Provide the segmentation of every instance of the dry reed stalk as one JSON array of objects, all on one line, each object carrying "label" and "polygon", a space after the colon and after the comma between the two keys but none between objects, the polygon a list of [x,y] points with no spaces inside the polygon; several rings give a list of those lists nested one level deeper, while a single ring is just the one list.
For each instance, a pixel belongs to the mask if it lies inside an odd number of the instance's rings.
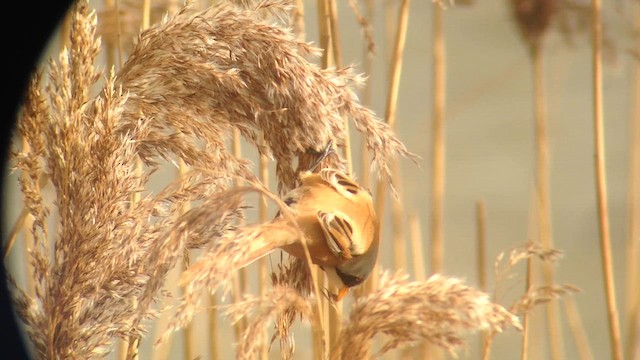
[{"label": "dry reed stalk", "polygon": [[419,218],[416,213],[412,213],[409,218],[410,240],[414,274],[415,278],[419,281],[423,281],[426,277],[424,265],[424,256],[422,244],[422,239],[421,226]]},{"label": "dry reed stalk", "polygon": [[623,360],[621,338],[616,299],[613,269],[613,261],[611,253],[611,243],[609,225],[607,192],[606,187],[606,177],[603,110],[602,97],[602,38],[601,5],[600,0],[592,0],[592,55],[593,71],[592,75],[593,81],[594,142],[595,152],[596,192],[598,208],[598,218],[600,237],[600,246],[604,285],[606,297],[609,329],[609,333],[612,360]]},{"label": "dry reed stalk", "polygon": [[[406,34],[408,26],[409,10],[410,0],[403,0],[398,11],[397,24],[393,46],[393,50],[390,56],[389,84],[387,92],[385,111],[385,122],[393,129],[395,130],[397,102],[402,69],[403,56],[406,39]],[[375,204],[376,212],[381,219],[383,217],[387,192],[387,186],[379,180],[376,182],[375,199]],[[394,225],[394,256],[397,265],[400,249],[396,249],[397,241],[402,241],[402,237],[395,237],[395,231],[400,228],[395,220]],[[379,271],[374,269],[368,293],[371,293],[378,288],[378,280],[377,275]],[[390,18],[392,12],[388,12],[386,25],[387,33],[390,36],[392,28]],[[398,202],[394,208],[397,213],[399,202]],[[394,196],[399,195],[392,188]],[[397,167],[397,164],[392,164],[393,168]],[[367,356],[363,352],[361,356]],[[386,4],[390,7],[390,2]],[[400,201],[397,197],[395,200]],[[381,228],[385,225],[381,224]],[[395,218],[397,221],[397,214]]]},{"label": "dry reed stalk", "polygon": [[477,250],[477,261],[478,283],[481,291],[487,291],[486,256],[487,242],[486,231],[486,207],[484,201],[478,200],[476,203],[476,228]]},{"label": "dry reed stalk", "polygon": [[384,117],[385,121],[392,129],[396,127],[396,122],[397,102],[399,93],[400,81],[401,77],[404,51],[406,40],[406,36],[408,25],[410,0],[403,0],[398,11],[398,19],[394,42],[394,45],[390,65],[389,86],[386,100],[385,113]]},{"label": "dry reed stalk", "polygon": [[[210,295],[209,298],[209,318],[208,327],[209,335],[208,339],[209,359],[212,360],[216,360],[220,359],[220,354],[218,349],[220,348],[220,343],[218,333],[218,312],[213,310],[218,308],[218,303],[217,299],[214,295]],[[234,329],[236,332],[236,341],[240,342],[240,334],[247,328],[242,325],[238,325],[234,324]],[[247,321],[244,319],[240,319],[241,322]],[[235,299],[234,303],[238,301]]]},{"label": "dry reed stalk", "polygon": [[[626,282],[625,289],[626,293],[625,306],[627,336],[625,353],[628,359],[636,360],[640,358],[640,341],[637,340],[640,335],[640,290],[637,289],[637,285],[640,281],[640,268],[638,264],[640,251],[640,184],[640,161],[640,65],[635,61],[633,68],[634,73],[633,82],[632,104],[633,108],[630,129],[629,172],[628,199],[628,230],[626,268]],[[634,27],[637,31],[640,27],[640,10],[636,6],[634,20]]]},{"label": "dry reed stalk", "polygon": [[[169,271],[166,277],[165,286],[163,290],[171,294],[179,294],[180,290],[178,286],[178,282],[182,271],[182,266],[176,266]],[[169,306],[154,323],[154,330],[153,334],[149,334],[147,338],[154,339],[161,336],[175,310]],[[171,349],[174,343],[174,338],[170,338],[166,343],[152,347],[152,354],[148,357],[153,360],[168,360],[171,353]],[[127,343],[124,339],[122,343],[126,352]],[[122,354],[126,359],[126,353]],[[212,356],[211,359],[215,359]]]},{"label": "dry reed stalk", "polygon": [[[338,16],[337,11],[336,0],[329,0],[324,4],[329,7],[324,11],[328,11],[328,20],[329,26],[331,47],[332,53],[333,62],[337,69],[343,68],[342,53],[340,36],[338,22]],[[345,153],[344,156],[346,159],[349,153]]]},{"label": "dry reed stalk", "polygon": [[[115,47],[117,51],[117,68],[121,69],[122,67],[124,55],[123,37],[122,24],[120,2],[120,0],[115,0],[114,6],[115,14],[116,12],[115,19],[115,26],[116,32],[115,36],[116,38],[115,43]],[[131,347],[131,343],[129,346]]]},{"label": "dry reed stalk", "polygon": [[[106,61],[106,65],[110,68],[114,66],[116,62],[116,50],[115,41],[110,41],[105,38],[103,40],[105,44]],[[114,0],[104,0],[104,7],[107,9],[114,9]],[[99,20],[99,30],[97,31],[99,35],[102,35],[100,30],[103,26],[102,27],[103,21],[103,17],[101,12],[98,16]],[[123,359],[122,355],[117,357],[120,359]]]},{"label": "dry reed stalk", "polygon": [[[402,67],[403,56],[407,30],[409,13],[410,0],[403,0],[398,13],[398,21],[394,46],[391,62],[389,80],[389,84],[386,101],[385,114],[385,122],[390,128],[395,129],[397,103]],[[375,199],[375,208],[379,218],[383,217],[385,205],[386,193],[386,185],[379,179],[376,184]]]},{"label": "dry reed stalk", "polygon": [[[328,30],[330,34],[329,36],[331,44],[331,61],[337,69],[343,68],[342,54],[336,2],[335,0],[328,0],[324,2],[325,9],[323,10],[328,13],[328,29],[322,26],[321,30]],[[329,307],[328,301],[323,301],[328,316],[327,323],[329,326],[327,337],[328,341],[327,345],[329,349],[338,339],[341,329],[343,309],[342,301]],[[351,140],[349,132],[349,120],[345,118],[343,141],[343,156],[346,161],[346,168],[348,173],[353,174],[353,169],[351,150]],[[328,52],[328,48],[324,50]]]},{"label": "dry reed stalk", "polygon": [[[366,143],[366,139],[363,138],[361,144],[362,150],[361,167],[361,176],[360,183],[365,187],[370,189],[372,185],[371,175],[369,166],[370,162],[370,154]],[[379,267],[376,263],[370,276],[361,287],[354,292],[355,298],[357,298],[377,287],[377,279]],[[360,16],[360,24],[368,24],[368,28],[371,29],[371,23],[373,22],[374,10],[373,0],[367,0],[367,12],[368,20]],[[363,90],[363,104],[370,106],[371,102],[372,90],[371,81],[367,81]],[[365,75],[371,79],[373,66],[372,54],[366,51],[367,56],[364,62],[364,67]],[[373,37],[371,34],[369,43],[368,50],[373,50]],[[371,30],[367,33],[372,34]],[[351,7],[357,10],[357,7]],[[359,13],[354,10],[354,13]]]},{"label": "dry reed stalk", "polygon": [[[535,148],[536,200],[539,216],[539,236],[542,245],[548,248],[553,248],[552,224],[551,219],[549,183],[549,157],[547,131],[547,120],[546,101],[544,91],[544,70],[542,44],[556,10],[554,0],[511,0],[513,15],[519,28],[523,40],[529,51],[531,61],[534,93],[535,139]],[[546,306],[546,320],[549,345],[552,359],[558,360],[564,358],[564,347],[562,335],[562,329],[557,312],[557,303],[549,302]],[[552,265],[547,262],[542,262],[545,285],[550,286],[554,281],[554,273]]]},{"label": "dry reed stalk", "polygon": [[333,50],[332,46],[330,46],[331,42],[331,32],[330,17],[329,0],[317,0],[318,28],[319,26],[319,40],[320,48],[323,50],[321,60],[321,68],[326,69],[331,65],[331,53]]},{"label": "dry reed stalk", "polygon": [[575,343],[581,360],[594,360],[592,353],[584,327],[577,306],[573,297],[564,297],[565,312],[567,315],[568,323],[574,338]]},{"label": "dry reed stalk", "polygon": [[[523,338],[521,352],[521,360],[528,360],[529,346],[530,320],[531,320],[529,312],[525,312],[523,316]],[[532,268],[533,270],[532,261],[531,257],[527,259],[526,272],[525,293],[529,293],[531,291],[533,282],[533,275]]]},{"label": "dry reed stalk", "polygon": [[[404,48],[408,23],[409,9],[409,0],[403,0],[398,11],[398,21],[396,29],[393,50],[390,56],[389,86],[387,92],[385,111],[385,123],[389,125],[392,129],[395,128],[397,101],[399,90],[399,86],[401,75]],[[375,208],[379,218],[384,216],[387,188],[385,184],[378,178],[375,190]],[[378,288],[378,272],[375,268],[367,286],[369,292]],[[389,11],[386,18],[387,25],[391,24],[389,20],[392,15]],[[392,26],[387,26],[387,34],[391,34]],[[385,224],[381,222],[380,226],[382,230]],[[390,1],[386,5],[391,7]]]},{"label": "dry reed stalk", "polygon": [[[247,268],[241,268],[234,278],[233,281],[233,286],[232,299],[233,303],[240,301],[241,295],[248,292],[248,283],[247,285],[248,272]],[[218,316],[215,304],[217,302],[215,293],[209,296],[211,307],[209,311],[210,323],[209,327],[210,339],[216,340],[210,342],[210,353],[212,354],[217,353],[217,346],[213,345],[217,342],[217,338],[213,337],[217,330],[217,320]],[[238,129],[233,129],[232,148],[232,152],[234,157],[238,159],[242,158],[241,139],[241,135]],[[247,319],[243,318],[235,322],[234,327],[236,341],[240,341],[242,335],[247,325]],[[238,221],[238,226],[244,226],[244,219],[241,217]],[[239,187],[242,185],[239,180],[234,183],[235,187]],[[213,358],[213,355],[209,355]]]},{"label": "dry reed stalk", "polygon": [[[325,299],[318,297],[315,298],[320,300],[318,300],[313,308],[313,324],[317,326],[312,326],[312,344],[313,358],[316,360],[324,360],[325,356],[328,352],[328,331],[326,315],[328,310],[327,303]],[[308,271],[313,278],[314,289],[317,289],[324,285],[324,274],[317,268],[312,268]]]},{"label": "dry reed stalk", "polygon": [[[325,4],[328,8],[329,26],[331,46],[332,52],[331,52],[333,63],[337,69],[342,69],[343,65],[342,54],[337,11],[336,0],[327,0]],[[351,142],[348,119],[345,118],[343,148],[343,156],[346,161],[346,169],[349,174],[353,174],[353,169],[351,149]]]},{"label": "dry reed stalk", "polygon": [[371,294],[357,300],[352,308],[339,343],[331,351],[331,359],[355,359],[360,358],[369,351],[372,339],[379,333],[388,335],[389,339],[381,348],[377,355],[381,355],[390,350],[401,346],[426,340],[453,353],[456,348],[464,343],[462,333],[487,329],[499,333],[509,326],[520,327],[518,319],[499,305],[492,303],[488,295],[465,285],[458,279],[444,277],[436,274],[425,281],[408,282],[408,276],[399,272],[393,275],[386,273],[382,274],[380,288]]},{"label": "dry reed stalk", "polygon": [[[417,214],[413,213],[409,218],[410,248],[412,256],[414,275],[417,281],[423,281],[426,279],[426,275],[423,245],[423,236],[422,236],[420,219]],[[427,358],[430,352],[429,342],[423,340],[421,345],[415,346],[422,355],[422,358]]]},{"label": "dry reed stalk", "polygon": [[392,236],[394,267],[396,270],[405,268],[406,264],[406,239],[404,233],[405,223],[404,225],[405,211],[401,200],[403,195],[401,183],[402,178],[398,161],[392,161],[392,176],[397,186],[397,197],[391,198],[391,218]]},{"label": "dry reed stalk", "polygon": [[[539,235],[543,246],[550,248],[554,247],[550,204],[549,175],[549,156],[547,130],[547,122],[546,99],[544,92],[544,73],[543,54],[540,43],[531,47],[531,56],[534,82],[535,114],[536,168],[536,188],[539,219]],[[562,326],[557,313],[557,303],[549,302],[546,306],[548,338],[553,359],[564,359],[564,344],[562,334]],[[545,284],[548,286],[554,282],[554,270],[551,264],[542,262],[542,267]]]},{"label": "dry reed stalk", "polygon": [[142,0],[142,17],[141,26],[142,30],[146,30],[150,25],[151,17],[151,0]]},{"label": "dry reed stalk", "polygon": [[297,36],[299,41],[303,41],[306,37],[304,15],[305,11],[304,10],[304,0],[295,0],[295,5],[292,11],[293,11],[292,19],[294,32]]},{"label": "dry reed stalk", "polygon": [[[478,284],[481,291],[485,292],[487,291],[486,258],[486,250],[487,246],[486,233],[486,207],[484,201],[478,200],[476,203],[476,229],[477,251],[477,268]],[[486,335],[484,332],[480,334],[480,350],[484,359],[485,349],[484,345],[485,343]],[[523,324],[524,330],[524,334],[526,334],[527,325],[526,318]]]},{"label": "dry reed stalk", "polygon": [[[404,234],[404,225],[402,220],[404,217],[404,209],[402,205],[401,179],[400,166],[398,161],[392,161],[392,176],[398,188],[398,192],[395,197],[391,199],[392,224],[394,265],[396,269],[401,269],[406,262],[406,244]],[[399,82],[401,77],[402,67],[402,55],[406,38],[406,30],[408,26],[408,16],[409,2],[401,5],[401,14],[398,21],[398,30],[392,64],[397,62],[398,65],[392,65],[391,76],[390,95],[393,90],[396,98],[392,98],[388,101],[386,109],[385,118],[392,128],[395,128],[396,116],[397,98],[399,91]],[[385,199],[383,194],[380,199]]]},{"label": "dry reed stalk", "polygon": [[[185,359],[190,359],[194,358],[194,353],[193,344],[195,340],[194,335],[193,324],[188,324],[190,325],[185,326],[183,333],[183,354]],[[179,160],[178,169],[177,175],[178,179],[182,179],[188,174],[189,170],[187,166],[183,160]],[[190,209],[189,204],[185,203],[179,208],[178,213],[179,215],[183,215]],[[185,251],[183,259],[183,265],[182,269],[183,271],[187,269],[189,265],[188,260],[189,253]],[[215,337],[218,335],[214,333],[212,338],[210,338],[210,341],[215,342]],[[141,170],[141,166],[136,168]],[[140,161],[138,164],[141,165]]]},{"label": "dry reed stalk", "polygon": [[[264,258],[259,259],[257,264],[258,270],[258,291],[260,296],[264,296],[267,291],[267,283],[268,279],[266,259]],[[268,159],[266,155],[263,153],[259,155],[259,178],[262,184],[269,184],[269,176]],[[267,204],[267,199],[264,195],[259,198],[258,213],[259,222],[262,223],[266,222],[268,213]],[[269,350],[265,342],[260,348],[260,359],[264,360],[268,359]],[[263,333],[261,336],[266,337],[266,329],[262,329]],[[264,139],[261,144],[264,146]]]},{"label": "dry reed stalk", "polygon": [[[335,326],[337,326],[335,310],[331,309],[328,305],[328,298],[319,299],[317,308],[314,312],[314,316],[323,319],[322,323],[329,326],[318,329],[313,329],[312,334],[312,339],[314,359],[318,360],[326,358],[327,350],[331,345],[332,338],[336,338]],[[324,70],[335,64],[334,48],[332,38],[332,15],[330,7],[331,0],[318,0],[317,5],[318,21],[319,41],[322,51],[321,65]],[[317,287],[323,287],[325,280],[324,274],[317,272]],[[330,321],[332,317],[334,321]]]},{"label": "dry reed stalk", "polygon": [[[374,19],[374,7],[373,0],[367,0],[366,3],[367,14],[366,18],[361,15],[355,0],[348,0],[348,3],[351,7],[358,21],[364,29],[369,29],[364,33],[369,35],[367,43],[369,44],[363,52],[363,70],[368,79],[362,91],[362,103],[366,106],[371,106],[372,92],[371,79],[373,75],[373,52],[374,46],[373,37],[371,34],[371,24]],[[371,188],[371,181],[369,165],[369,153],[364,138],[361,143],[360,176],[359,183],[366,188]]]},{"label": "dry reed stalk", "polygon": [[432,6],[433,38],[432,50],[433,54],[433,113],[432,136],[432,169],[431,208],[431,273],[442,272],[444,252],[444,202],[445,180],[445,139],[444,132],[446,81],[446,58],[444,34],[443,11],[441,5]]},{"label": "dry reed stalk", "polygon": [[[638,344],[638,338],[640,333],[640,329],[638,329],[640,322],[640,294],[636,297],[637,301],[634,307],[635,310],[633,315],[634,317],[631,321],[635,326],[630,330],[632,330],[629,335],[630,341],[635,342],[630,345],[631,349],[630,354],[630,359],[634,360],[638,360],[640,357],[640,344]],[[633,340],[632,336],[634,336],[636,340]]]}]

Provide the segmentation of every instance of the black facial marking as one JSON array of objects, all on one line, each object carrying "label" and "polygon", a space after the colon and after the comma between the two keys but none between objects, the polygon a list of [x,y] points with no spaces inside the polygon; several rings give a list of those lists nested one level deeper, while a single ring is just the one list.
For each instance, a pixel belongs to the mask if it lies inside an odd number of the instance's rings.
[{"label": "black facial marking", "polygon": [[362,283],[365,279],[360,277],[344,273],[338,268],[336,268],[336,272],[341,279],[344,284],[349,287],[353,287],[358,285]]}]

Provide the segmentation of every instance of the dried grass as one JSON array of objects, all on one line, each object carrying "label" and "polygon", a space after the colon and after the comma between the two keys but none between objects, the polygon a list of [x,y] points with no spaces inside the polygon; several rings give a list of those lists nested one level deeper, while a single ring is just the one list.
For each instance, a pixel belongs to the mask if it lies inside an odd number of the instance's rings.
[{"label": "dried grass", "polygon": [[464,344],[463,335],[472,331],[487,330],[499,333],[509,326],[520,327],[518,319],[501,306],[491,302],[488,295],[465,285],[458,279],[445,277],[437,274],[424,281],[408,282],[408,276],[399,272],[392,275],[385,273],[381,275],[379,289],[367,296],[360,298],[353,306],[338,343],[332,351],[332,359],[356,359],[367,353],[373,338],[378,334],[388,335],[389,339],[379,351],[379,355],[402,345],[410,345],[422,340],[426,340],[454,353],[454,349]]},{"label": "dried grass", "polygon": [[[494,263],[494,269],[495,285],[492,299],[496,301],[501,295],[498,291],[504,288],[511,289],[515,280],[518,284],[522,281],[517,278],[516,268],[522,261],[527,260],[527,277],[525,293],[516,299],[508,308],[511,313],[524,317],[524,323],[525,327],[523,343],[523,352],[522,357],[526,359],[528,347],[528,318],[535,307],[542,304],[547,304],[552,300],[579,292],[578,288],[570,284],[551,284],[540,286],[535,286],[530,283],[531,271],[531,260],[535,258],[541,261],[543,265],[552,266],[562,255],[561,251],[551,248],[544,248],[537,242],[530,241],[511,250],[507,257],[505,252],[501,252]],[[489,359],[491,345],[496,332],[489,332],[483,340],[483,359]]]},{"label": "dried grass", "polygon": [[[17,308],[40,358],[89,358],[107,355],[115,338],[142,337],[146,320],[157,315],[156,302],[162,303],[164,278],[188,249],[210,246],[229,256],[224,239],[242,208],[241,191],[224,192],[232,179],[245,179],[259,188],[245,160],[234,157],[225,147],[225,138],[236,128],[260,152],[275,159],[277,180],[282,191],[296,185],[295,159],[309,149],[319,149],[331,139],[340,146],[346,117],[352,120],[356,128],[363,133],[373,157],[373,164],[383,178],[389,178],[387,162],[392,156],[410,155],[389,128],[359,103],[351,87],[362,80],[349,69],[339,72],[321,70],[304,58],[318,50],[298,40],[283,27],[260,20],[257,10],[286,11],[283,1],[265,1],[248,10],[222,5],[198,12],[191,4],[141,34],[119,73],[107,75],[102,91],[92,99],[91,91],[103,73],[94,66],[101,46],[96,33],[96,15],[83,0],[75,7],[70,33],[70,47],[48,66],[49,77],[46,85],[38,74],[34,77],[24,104],[18,130],[28,146],[14,150],[13,165],[18,171],[25,207],[35,219],[31,231],[36,242],[30,260],[37,281],[35,297],[30,297],[12,281]],[[191,171],[154,194],[148,190],[148,180],[163,161],[188,164]],[[49,178],[55,192],[55,201],[50,205],[43,200],[41,178]],[[52,205],[60,218],[56,231],[50,232],[45,224]],[[192,201],[202,201],[183,215],[179,210]],[[142,175],[136,172],[138,158],[145,164]],[[267,146],[258,146],[258,139],[264,136]],[[132,203],[132,194],[141,194],[139,201]],[[330,166],[343,166],[337,157]]]},{"label": "dried grass", "polygon": [[[222,5],[199,13],[188,5],[171,19],[143,33],[121,73],[120,80],[125,90],[134,94],[144,92],[145,97],[131,97],[126,110],[133,114],[142,113],[155,119],[154,123],[171,123],[187,134],[207,131],[212,135],[205,138],[221,140],[221,133],[231,126],[237,127],[245,139],[276,161],[276,176],[281,191],[295,187],[296,175],[291,165],[296,158],[308,149],[318,150],[332,139],[337,146],[342,146],[343,117],[351,117],[356,128],[366,136],[368,147],[373,151],[373,165],[384,178],[389,178],[387,159],[399,155],[410,155],[387,126],[376,119],[372,112],[358,103],[356,96],[350,86],[361,82],[361,78],[348,69],[339,72],[322,70],[305,60],[304,56],[317,54],[317,49],[299,41],[290,33],[279,27],[260,22],[251,10],[241,10]],[[220,157],[213,163],[223,163],[231,174],[238,169],[237,160],[220,151]],[[264,135],[267,147],[258,147],[259,134]],[[224,149],[218,143],[205,144],[207,149]],[[171,140],[158,134],[158,142]],[[209,158],[200,159],[201,164],[210,164]],[[263,2],[262,6],[275,6],[273,2]],[[171,101],[165,101],[166,94],[172,94]]]},{"label": "dried grass", "polygon": [[[281,355],[284,360],[292,358],[295,348],[293,341],[289,336],[288,328],[290,324],[287,317],[282,317],[294,312],[303,318],[312,321],[314,303],[291,287],[276,285],[260,297],[245,295],[245,299],[234,304],[227,309],[227,314],[234,322],[244,317],[249,317],[251,312],[257,312],[244,333],[241,341],[238,345],[237,358],[242,359],[254,358],[258,351],[268,340],[264,335],[264,330],[275,318],[277,334],[280,339],[281,349]],[[319,327],[319,324],[311,324],[315,327]],[[271,340],[275,340],[275,333]]]}]

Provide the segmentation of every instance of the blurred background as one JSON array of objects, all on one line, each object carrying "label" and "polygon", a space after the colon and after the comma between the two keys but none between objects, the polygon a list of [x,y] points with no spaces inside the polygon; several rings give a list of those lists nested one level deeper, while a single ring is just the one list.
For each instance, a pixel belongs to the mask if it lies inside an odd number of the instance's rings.
[{"label": "blurred background", "polygon": [[[446,2],[441,15],[445,54],[444,172],[442,272],[478,287],[477,203],[481,202],[485,209],[487,292],[494,290],[493,263],[497,256],[531,240],[538,241],[540,236],[536,205],[534,77],[529,49],[513,15],[513,1],[494,1],[469,0],[455,4]],[[576,285],[581,291],[573,295],[593,359],[611,358],[599,236],[595,174],[591,42],[589,2],[585,0],[555,1],[556,10],[540,45],[544,95],[546,99],[549,158],[549,200],[553,245],[564,254],[555,267],[555,283]],[[631,151],[640,149],[637,124],[633,141],[632,121],[638,122],[639,93],[637,31],[640,8],[637,2],[618,0],[603,3],[604,54],[603,81],[606,157],[612,256],[621,331],[625,346],[640,339],[629,340],[629,304],[639,297],[638,266],[627,266],[628,258],[640,258],[639,247],[629,247],[633,225],[640,226],[638,209],[633,219],[629,209],[640,207],[638,197],[630,199],[631,186],[640,187],[639,178],[631,179],[632,167],[640,168],[640,156],[632,164]],[[413,233],[410,219],[416,217],[427,275],[431,268],[433,157],[434,89],[434,9],[437,5],[425,0],[409,2],[406,37],[399,84],[396,123],[397,134],[409,150],[421,158],[416,163],[401,158],[396,183],[400,198],[401,223],[392,227],[392,201],[388,199],[384,214],[380,267],[386,269],[402,268],[415,277],[412,251],[408,241]],[[368,89],[361,89],[361,99],[383,119],[390,85],[391,62],[402,1],[353,1],[370,24],[376,50],[367,66],[367,41],[348,1],[336,1],[342,63],[368,75]],[[531,359],[551,359],[543,306],[532,312]],[[557,301],[563,359],[586,358],[575,343],[564,301]],[[521,334],[512,329],[496,337],[491,351],[494,359],[520,358]],[[498,291],[496,300],[505,306],[524,292],[526,270],[522,263],[509,286]],[[317,1],[303,1],[306,39],[320,46]],[[4,220],[9,228],[19,214],[21,198],[14,176],[8,175],[5,203],[9,211]],[[294,327],[297,360],[311,358],[307,323]],[[221,359],[232,357],[233,330],[226,319],[220,319]],[[352,127],[354,171],[359,179],[367,179],[368,165],[361,165],[361,138]],[[24,281],[22,244],[19,240],[7,265],[20,281]],[[472,334],[458,358],[481,359],[478,336]],[[177,335],[165,359],[181,358],[182,338]],[[393,235],[400,233],[407,251],[396,255]],[[206,340],[195,342],[196,353],[207,359]],[[194,333],[205,336],[206,320],[196,319]],[[153,352],[151,340],[142,343],[141,358]],[[534,268],[534,283],[543,284],[542,272],[539,265]],[[243,153],[257,163],[256,152],[244,146]],[[60,40],[54,34],[50,53],[57,53]],[[399,358],[402,352],[396,350],[384,358]],[[97,9],[104,9],[103,1],[91,1]],[[280,358],[275,343],[270,357]],[[169,169],[164,176],[175,177],[175,170]],[[345,314],[353,299],[345,300]],[[407,358],[422,358],[417,351]],[[280,255],[271,255],[275,263]]]}]

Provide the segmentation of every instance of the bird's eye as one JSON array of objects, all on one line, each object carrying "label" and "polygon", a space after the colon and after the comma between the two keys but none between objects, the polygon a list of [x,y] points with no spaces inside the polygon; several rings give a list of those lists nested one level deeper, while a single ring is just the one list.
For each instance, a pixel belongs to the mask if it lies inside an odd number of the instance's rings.
[{"label": "bird's eye", "polygon": [[295,199],[293,197],[289,197],[289,198],[284,199],[284,203],[288,206],[290,206],[295,203]]}]

